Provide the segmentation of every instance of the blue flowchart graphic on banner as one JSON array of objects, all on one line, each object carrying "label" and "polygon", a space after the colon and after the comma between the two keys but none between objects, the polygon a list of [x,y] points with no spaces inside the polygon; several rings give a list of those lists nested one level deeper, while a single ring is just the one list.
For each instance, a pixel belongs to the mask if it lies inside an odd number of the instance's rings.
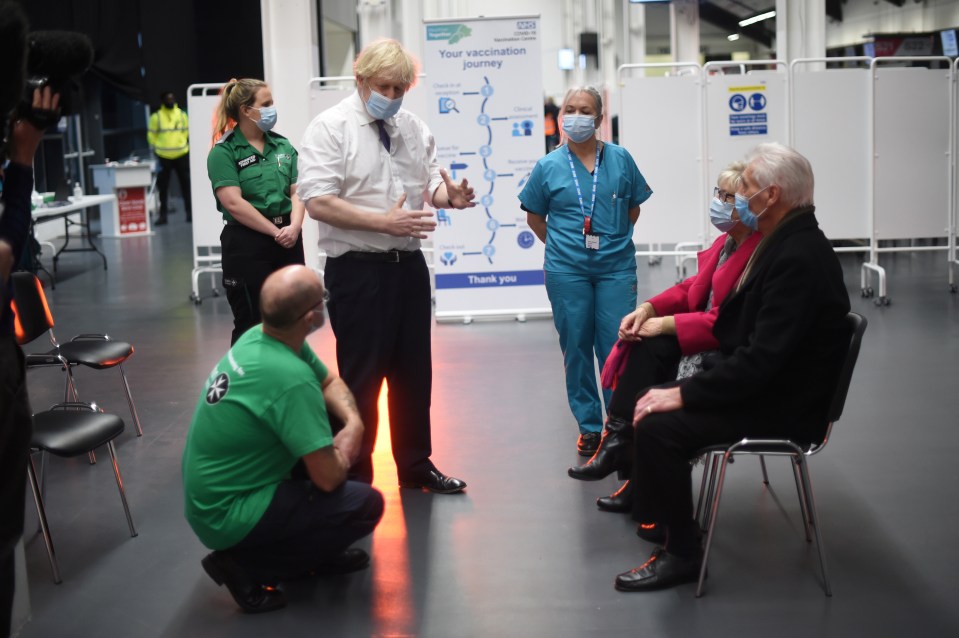
[{"label": "blue flowchart graphic on banner", "polygon": [[509,311],[509,306],[528,309],[532,300],[548,309],[544,285],[542,245],[527,226],[525,213],[520,209],[517,196],[544,150],[543,115],[538,32],[538,18],[500,18],[426,24],[425,68],[430,79],[430,125],[436,141],[437,159],[455,181],[468,180],[476,194],[476,207],[465,210],[439,210],[434,238],[437,315],[445,311],[480,312]]},{"label": "blue flowchart graphic on banner", "polygon": [[767,135],[769,131],[766,90],[765,86],[760,85],[756,86],[729,87],[730,96],[728,101],[729,111],[729,136]]}]

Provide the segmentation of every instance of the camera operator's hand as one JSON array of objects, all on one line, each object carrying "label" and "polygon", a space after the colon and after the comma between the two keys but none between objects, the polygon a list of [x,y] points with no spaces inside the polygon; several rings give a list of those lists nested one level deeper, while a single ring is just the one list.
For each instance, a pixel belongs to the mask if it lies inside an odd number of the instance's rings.
[{"label": "camera operator's hand", "polygon": [[34,156],[46,127],[38,127],[37,123],[55,122],[59,117],[59,106],[60,94],[52,91],[49,86],[34,90],[30,114],[19,114],[18,119],[14,122],[11,133],[9,155],[11,161],[27,166],[32,166]]}]

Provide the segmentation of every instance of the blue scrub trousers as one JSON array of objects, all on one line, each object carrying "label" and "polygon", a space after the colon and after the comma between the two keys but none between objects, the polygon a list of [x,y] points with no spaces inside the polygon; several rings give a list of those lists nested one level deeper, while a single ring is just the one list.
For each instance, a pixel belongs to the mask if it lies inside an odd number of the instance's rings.
[{"label": "blue scrub trousers", "polygon": [[[547,272],[545,277],[548,296],[552,306],[553,317],[564,358],[568,403],[582,434],[602,431],[605,418],[598,391],[598,383],[594,360],[598,360],[601,368],[617,338],[619,325],[624,316],[636,308],[637,282],[635,269],[619,272],[588,275]],[[608,407],[612,392],[604,389],[604,402]]]}]

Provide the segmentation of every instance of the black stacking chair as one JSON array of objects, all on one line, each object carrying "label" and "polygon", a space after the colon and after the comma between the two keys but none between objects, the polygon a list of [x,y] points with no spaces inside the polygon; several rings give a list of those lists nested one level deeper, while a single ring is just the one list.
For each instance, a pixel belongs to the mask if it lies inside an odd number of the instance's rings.
[{"label": "black stacking chair", "polygon": [[39,278],[29,272],[16,272],[11,275],[14,285],[14,299],[17,317],[17,336],[19,344],[26,345],[46,333],[54,349],[44,353],[27,355],[27,366],[48,365],[61,365],[60,356],[67,364],[68,375],[65,385],[65,401],[78,401],[75,383],[70,368],[81,365],[100,370],[115,367],[119,370],[137,435],[142,437],[142,430],[127,378],[121,365],[135,352],[130,343],[112,340],[107,334],[82,334],[63,344],[58,343],[53,332],[54,321]]},{"label": "black stacking chair", "polygon": [[[103,413],[95,404],[75,402],[64,402],[52,406],[50,410],[33,414],[33,432],[31,442],[32,449],[62,457],[73,457],[89,453],[105,444],[110,454],[116,480],[131,536],[137,535],[127,501],[117,461],[113,440],[124,431],[124,423],[118,416]],[[46,516],[43,497],[32,455],[28,467],[28,475],[55,583],[62,583],[55,551]]]},{"label": "black stacking chair", "polygon": [[828,425],[826,434],[822,442],[802,445],[788,439],[744,439],[734,443],[711,446],[698,451],[695,456],[702,456],[705,460],[702,481],[696,515],[701,525],[704,514],[708,513],[708,520],[704,528],[706,539],[696,596],[702,596],[709,554],[718,516],[719,507],[727,466],[738,455],[758,455],[760,459],[764,484],[769,485],[764,456],[785,456],[792,460],[794,475],[807,542],[812,542],[811,528],[815,533],[825,594],[832,596],[821,532],[806,458],[824,450],[833,426],[841,417],[867,322],[863,316],[850,312],[846,319],[851,331],[850,343],[840,373],[828,413]]}]

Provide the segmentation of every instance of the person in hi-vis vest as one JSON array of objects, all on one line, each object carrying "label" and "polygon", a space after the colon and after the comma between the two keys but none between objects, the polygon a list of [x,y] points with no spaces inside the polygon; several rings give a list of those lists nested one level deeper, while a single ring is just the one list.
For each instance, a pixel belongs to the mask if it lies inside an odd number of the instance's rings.
[{"label": "person in hi-vis vest", "polygon": [[171,173],[176,172],[184,201],[187,222],[192,222],[192,211],[190,187],[189,148],[189,122],[187,113],[179,108],[174,92],[168,91],[161,94],[161,107],[150,116],[147,135],[149,144],[159,161],[160,169],[157,181],[160,195],[160,211],[155,225],[167,224],[169,187]]}]

